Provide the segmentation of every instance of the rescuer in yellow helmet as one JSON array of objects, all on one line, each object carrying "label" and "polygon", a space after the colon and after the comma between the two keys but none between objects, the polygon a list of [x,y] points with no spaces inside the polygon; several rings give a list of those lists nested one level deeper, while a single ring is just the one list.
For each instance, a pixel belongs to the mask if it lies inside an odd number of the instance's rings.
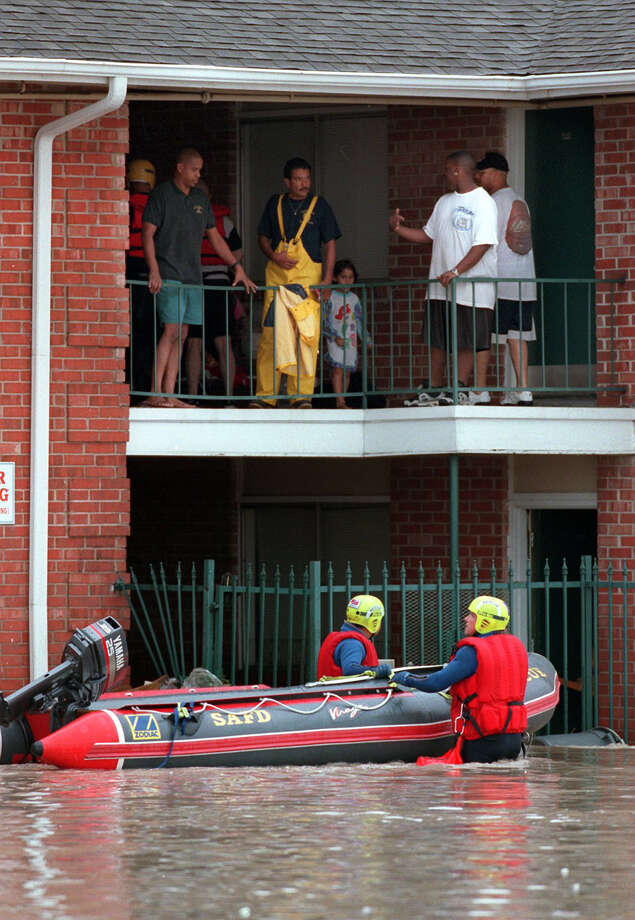
[{"label": "rescuer in yellow helmet", "polygon": [[[472,599],[464,619],[464,638],[458,642],[448,664],[441,670],[427,677],[419,678],[403,670],[394,674],[394,680],[400,685],[427,692],[437,692],[450,687],[452,724],[457,736],[457,745],[443,758],[451,762],[490,762],[518,757],[522,747],[522,734],[527,726],[527,715],[524,700],[528,671],[527,653],[521,640],[506,632],[509,621],[509,611],[504,601],[495,597],[482,595]],[[420,763],[436,758],[419,758]]]},{"label": "rescuer in yellow helmet", "polygon": [[390,667],[386,664],[379,664],[373,641],[381,626],[384,615],[384,606],[380,599],[371,595],[356,595],[350,599],[346,609],[345,620],[340,629],[327,635],[322,644],[318,658],[318,679],[324,676],[335,677],[359,674],[369,670],[375,671],[375,677],[384,678],[390,675]]}]

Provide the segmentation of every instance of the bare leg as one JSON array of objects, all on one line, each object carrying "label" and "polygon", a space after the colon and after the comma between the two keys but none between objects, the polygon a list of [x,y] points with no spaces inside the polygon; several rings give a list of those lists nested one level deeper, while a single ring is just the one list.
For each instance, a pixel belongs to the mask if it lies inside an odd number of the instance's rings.
[{"label": "bare leg", "polygon": [[508,337],[508,343],[510,355],[515,372],[519,388],[523,389],[527,389],[528,357],[528,347],[526,341]]},{"label": "bare leg", "polygon": [[477,352],[476,361],[476,386],[480,389],[487,389],[487,380],[490,350]]},{"label": "bare leg", "polygon": [[198,395],[202,371],[202,338],[189,338],[187,341],[186,347],[185,364],[188,394]]},{"label": "bare leg", "polygon": [[189,326],[185,325],[165,323],[163,333],[157,345],[155,374],[156,384],[160,392],[168,395],[174,393],[177,378],[182,346],[186,339]]},{"label": "bare leg", "polygon": [[463,384],[467,385],[472,373],[473,365],[473,351],[471,350],[459,350],[457,363],[458,367],[458,378]]},{"label": "bare leg", "polygon": [[225,393],[230,396],[233,395],[234,383],[236,368],[235,358],[231,342],[226,336],[221,337],[216,337],[214,341],[218,354],[218,360],[223,380],[225,384]]},{"label": "bare leg", "polygon": [[430,351],[430,387],[436,388],[445,386],[444,368],[445,366],[445,350],[431,346]]},{"label": "bare leg", "polygon": [[333,389],[335,396],[335,404],[337,408],[344,408],[346,404],[344,396],[344,372],[342,368],[336,367],[332,367],[331,374]]}]

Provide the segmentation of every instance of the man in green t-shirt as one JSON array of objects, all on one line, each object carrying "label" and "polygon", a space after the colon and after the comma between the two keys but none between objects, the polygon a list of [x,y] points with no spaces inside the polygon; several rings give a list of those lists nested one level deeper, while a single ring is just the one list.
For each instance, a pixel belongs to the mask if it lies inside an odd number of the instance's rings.
[{"label": "man in green t-shirt", "polygon": [[247,292],[254,292],[256,288],[219,233],[211,205],[207,197],[197,186],[203,166],[203,159],[195,148],[184,148],[178,155],[173,179],[158,185],[150,196],[143,215],[142,236],[145,259],[149,270],[149,290],[156,295],[156,304],[163,331],[157,346],[152,390],[165,395],[149,397],[142,405],[156,407],[190,407],[174,396],[181,352],[190,324],[202,324],[202,304],[201,239],[206,235],[217,254],[234,272],[234,286],[242,282]]}]

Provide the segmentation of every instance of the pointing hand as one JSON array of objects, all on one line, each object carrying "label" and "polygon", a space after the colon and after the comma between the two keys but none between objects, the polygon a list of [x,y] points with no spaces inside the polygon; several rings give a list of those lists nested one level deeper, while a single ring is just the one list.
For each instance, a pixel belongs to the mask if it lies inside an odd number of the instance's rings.
[{"label": "pointing hand", "polygon": [[401,214],[399,208],[397,208],[394,213],[390,215],[389,220],[389,226],[393,231],[397,231],[399,227],[405,220]]}]

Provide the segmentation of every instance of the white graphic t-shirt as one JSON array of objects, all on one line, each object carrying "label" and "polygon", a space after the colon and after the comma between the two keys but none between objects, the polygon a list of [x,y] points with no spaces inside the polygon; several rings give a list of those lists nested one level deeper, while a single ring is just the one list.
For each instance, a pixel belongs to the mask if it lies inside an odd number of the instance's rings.
[{"label": "white graphic t-shirt", "polygon": [[[496,245],[498,241],[497,230],[497,209],[494,200],[484,189],[478,187],[467,193],[452,192],[442,196],[436,203],[431,216],[423,229],[433,241],[430,269],[430,279],[436,278],[446,271],[453,269],[474,245],[489,244],[490,247],[476,265],[464,273],[464,277],[495,277],[497,272]],[[456,304],[494,309],[495,287],[493,283],[473,283],[461,282],[456,285]],[[438,283],[434,282],[429,285],[429,298],[445,300],[446,289]],[[448,285],[447,294],[449,298],[451,289]]]}]

